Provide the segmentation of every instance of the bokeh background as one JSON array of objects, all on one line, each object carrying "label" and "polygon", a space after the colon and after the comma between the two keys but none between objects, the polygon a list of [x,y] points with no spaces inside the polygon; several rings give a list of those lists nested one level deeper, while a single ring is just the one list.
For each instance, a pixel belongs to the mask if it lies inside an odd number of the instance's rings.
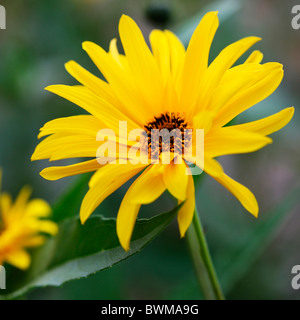
[{"label": "bokeh background", "polygon": [[[101,76],[80,46],[82,42],[88,40],[93,41],[108,49],[110,39],[118,36],[118,21],[123,12],[136,20],[146,37],[152,28],[168,28],[181,35],[184,42],[188,40],[191,29],[204,13],[210,9],[219,10],[222,23],[213,43],[211,59],[224,47],[232,42],[249,35],[261,36],[264,40],[254,47],[264,52],[264,62],[275,61],[284,64],[285,76],[280,87],[272,96],[240,116],[236,122],[252,120],[274,113],[286,107],[295,106],[295,116],[290,124],[281,131],[273,135],[274,143],[253,154],[224,157],[221,161],[228,173],[253,191],[260,205],[260,217],[256,220],[246,212],[232,195],[207,176],[203,178],[197,194],[197,203],[216,267],[229,299],[299,299],[300,292],[291,288],[291,267],[300,263],[300,220],[296,189],[299,183],[300,155],[299,111],[300,101],[300,30],[293,30],[291,26],[293,1],[265,0],[249,0],[241,1],[225,0],[216,2],[205,0],[124,0],[23,0],[3,1],[7,16],[7,30],[0,30],[0,165],[4,172],[2,188],[15,196],[23,185],[28,184],[33,187],[33,196],[43,198],[53,204],[75,181],[77,177],[67,178],[54,182],[46,181],[39,176],[39,172],[48,164],[45,160],[31,163],[30,158],[38,142],[37,137],[39,128],[48,120],[83,113],[82,109],[43,90],[49,84],[77,84],[64,70],[64,63],[72,59],[96,74]],[[175,220],[164,232],[140,253],[122,263],[84,279],[70,282],[59,288],[45,288],[32,291],[26,298],[33,299],[196,299],[201,298],[185,241],[180,239],[177,225]],[[126,185],[105,201],[97,211],[107,216],[116,216],[119,204],[128,185]],[[150,216],[174,207],[174,201],[166,195],[158,201],[142,209],[141,216]],[[232,265],[236,256],[237,265],[228,272],[228,264]],[[263,222],[275,220],[271,227]],[[285,214],[278,214],[279,209]]]}]

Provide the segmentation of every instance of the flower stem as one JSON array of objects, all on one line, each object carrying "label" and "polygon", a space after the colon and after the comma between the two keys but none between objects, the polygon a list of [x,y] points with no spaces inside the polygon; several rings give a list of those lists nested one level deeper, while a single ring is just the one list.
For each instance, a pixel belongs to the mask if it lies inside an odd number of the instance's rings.
[{"label": "flower stem", "polygon": [[208,247],[198,213],[196,206],[195,211],[192,223],[187,232],[186,236],[191,255],[194,265],[197,277],[203,293],[205,299],[210,300],[224,300],[224,298],[220,284],[215,271]]}]

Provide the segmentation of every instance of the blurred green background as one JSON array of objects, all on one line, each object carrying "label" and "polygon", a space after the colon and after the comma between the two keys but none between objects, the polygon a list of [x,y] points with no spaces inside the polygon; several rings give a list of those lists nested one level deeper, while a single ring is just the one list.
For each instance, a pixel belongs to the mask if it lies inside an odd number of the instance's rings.
[{"label": "blurred green background", "polygon": [[[265,54],[263,62],[276,61],[284,64],[285,76],[280,88],[273,95],[238,118],[239,122],[257,119],[293,105],[297,111],[291,123],[281,131],[273,135],[275,143],[254,154],[225,157],[221,161],[228,173],[253,191],[260,205],[260,216],[257,220],[245,211],[233,196],[209,177],[204,177],[197,195],[197,203],[214,260],[228,299],[299,299],[300,292],[291,288],[291,267],[300,263],[300,228],[299,207],[288,200],[282,205],[284,213],[275,227],[267,231],[268,236],[259,238],[256,227],[272,218],[275,209],[299,183],[300,157],[299,139],[300,63],[300,30],[293,30],[291,25],[293,1],[266,0],[222,1],[215,3],[205,0],[145,0],[141,1],[127,0],[9,0],[0,2],[5,6],[7,15],[7,30],[0,30],[0,165],[4,172],[2,188],[15,196],[23,185],[28,184],[34,188],[33,196],[43,198],[53,204],[75,181],[77,177],[67,178],[53,182],[42,179],[38,173],[47,165],[47,161],[29,162],[37,142],[38,129],[48,120],[83,113],[80,108],[45,91],[44,87],[51,84],[77,84],[64,70],[64,63],[72,59],[100,76],[95,67],[81,48],[81,42],[88,40],[93,41],[107,49],[111,38],[118,36],[118,21],[123,12],[137,21],[146,38],[152,28],[168,28],[180,34],[185,42],[194,23],[208,7],[228,12],[217,33],[212,49],[211,58],[227,45],[243,37],[251,35],[261,36],[264,40],[255,46]],[[30,299],[201,299],[185,242],[180,239],[177,225],[175,220],[164,232],[140,253],[122,263],[84,279],[73,281],[58,288],[44,288],[33,291],[28,295]],[[221,278],[238,247],[243,242],[253,246],[241,263],[225,280]],[[127,184],[105,201],[97,211],[107,216],[115,216]],[[171,209],[175,202],[166,195],[153,204],[142,208],[141,216],[149,216]]]}]

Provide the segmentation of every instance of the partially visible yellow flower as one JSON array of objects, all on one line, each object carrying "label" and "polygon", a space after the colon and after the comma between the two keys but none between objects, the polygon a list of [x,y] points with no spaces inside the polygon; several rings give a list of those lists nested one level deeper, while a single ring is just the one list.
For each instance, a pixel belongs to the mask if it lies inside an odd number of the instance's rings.
[{"label": "partially visible yellow flower", "polygon": [[[251,191],[225,174],[222,167],[215,158],[223,155],[254,152],[273,142],[268,136],[286,125],[292,118],[295,109],[287,108],[266,118],[244,124],[228,126],[229,122],[241,113],[264,99],[276,90],[283,77],[282,65],[275,62],[261,64],[263,54],[255,49],[243,64],[235,65],[239,58],[261,38],[255,37],[246,37],[226,47],[212,62],[208,64],[210,47],[219,24],[217,12],[209,12],[203,18],[194,32],[186,50],[178,38],[170,31],[153,30],[150,36],[151,51],[147,45],[139,28],[130,17],[122,15],[119,25],[119,33],[125,54],[119,54],[116,44],[116,39],[112,39],[108,53],[93,42],[84,42],[83,47],[105,78],[105,82],[89,72],[73,61],[66,63],[66,70],[82,84],[74,86],[59,85],[49,86],[48,90],[76,104],[86,110],[89,114],[56,119],[45,124],[38,137],[48,136],[37,147],[31,160],[45,159],[54,160],[82,157],[88,158],[87,161],[63,167],[52,167],[44,169],[40,174],[46,179],[55,180],[68,176],[95,171],[89,185],[89,190],[81,204],[80,218],[83,224],[101,202],[123,184],[142,171],[141,175],[134,181],[122,201],[117,218],[117,231],[121,245],[128,251],[133,228],[141,205],[153,202],[167,189],[179,202],[184,202],[178,213],[178,222],[181,236],[183,237],[193,219],[195,204],[195,190],[192,176],[186,174],[188,169],[187,164],[191,159],[184,156],[184,160],[180,165],[173,161],[169,164],[145,164],[123,163],[100,165],[96,156],[97,150],[104,143],[97,139],[99,129],[108,128],[117,135],[118,149],[117,159],[122,159],[132,144],[125,142],[119,132],[119,121],[126,121],[128,132],[135,129],[146,130],[148,138],[148,147],[152,144],[150,133],[152,129],[177,129],[182,133],[187,129],[204,130],[204,161],[199,161],[199,167],[230,191],[252,215],[258,216],[258,204]],[[162,156],[162,145],[155,150]],[[171,147],[175,159],[174,143]],[[107,136],[109,141],[113,140],[112,136]]]},{"label": "partially visible yellow flower", "polygon": [[[20,269],[26,269],[30,266],[31,259],[29,253],[25,250],[28,248],[39,246],[44,243],[46,237],[42,234],[44,233],[55,236],[58,231],[58,227],[56,223],[45,219],[51,214],[51,208],[43,199],[35,199],[29,200],[31,192],[30,187],[23,187],[14,203],[13,202],[10,195],[4,192],[0,194],[0,265],[6,262]],[[0,182],[1,180],[1,170],[0,172]]]}]

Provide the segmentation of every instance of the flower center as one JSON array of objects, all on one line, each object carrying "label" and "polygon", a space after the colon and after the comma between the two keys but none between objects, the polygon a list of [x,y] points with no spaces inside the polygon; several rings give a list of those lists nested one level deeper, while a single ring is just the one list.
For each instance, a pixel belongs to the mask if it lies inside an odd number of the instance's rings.
[{"label": "flower center", "polygon": [[147,136],[146,140],[148,144],[148,154],[153,158],[157,159],[162,152],[169,151],[174,153],[183,154],[184,152],[184,148],[191,137],[191,133],[189,129],[188,124],[182,116],[178,113],[171,112],[167,112],[157,117],[153,117],[155,119],[144,126]]}]

